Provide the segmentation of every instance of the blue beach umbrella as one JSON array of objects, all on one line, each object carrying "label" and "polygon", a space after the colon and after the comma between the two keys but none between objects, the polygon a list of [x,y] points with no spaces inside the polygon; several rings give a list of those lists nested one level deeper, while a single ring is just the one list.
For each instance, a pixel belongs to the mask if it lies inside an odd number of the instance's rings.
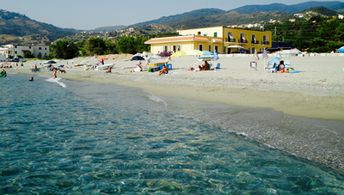
[{"label": "blue beach umbrella", "polygon": [[271,57],[273,58],[269,59],[268,63],[268,67],[273,67],[274,64],[277,64],[275,65],[279,64],[279,63],[281,59],[281,57],[279,56],[274,56],[276,57]]},{"label": "blue beach umbrella", "polygon": [[344,46],[342,47],[337,50],[339,54],[340,53],[344,53]]},{"label": "blue beach umbrella", "polygon": [[210,61],[214,58],[214,54],[211,52],[207,51],[203,51],[202,54],[198,59],[198,60],[203,61]]}]

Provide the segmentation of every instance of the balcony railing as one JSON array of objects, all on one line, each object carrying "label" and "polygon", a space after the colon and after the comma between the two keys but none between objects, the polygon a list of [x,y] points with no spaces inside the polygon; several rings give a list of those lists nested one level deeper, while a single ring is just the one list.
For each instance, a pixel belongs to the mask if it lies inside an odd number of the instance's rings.
[{"label": "balcony railing", "polygon": [[228,42],[236,42],[236,39],[234,38],[226,38],[225,41]]},{"label": "balcony railing", "polygon": [[262,45],[269,45],[271,43],[268,41],[262,41]]},{"label": "balcony railing", "polygon": [[254,44],[259,44],[259,41],[255,40],[252,40],[251,43]]},{"label": "balcony railing", "polygon": [[241,39],[240,38],[239,43],[247,43],[249,42],[245,39]]}]

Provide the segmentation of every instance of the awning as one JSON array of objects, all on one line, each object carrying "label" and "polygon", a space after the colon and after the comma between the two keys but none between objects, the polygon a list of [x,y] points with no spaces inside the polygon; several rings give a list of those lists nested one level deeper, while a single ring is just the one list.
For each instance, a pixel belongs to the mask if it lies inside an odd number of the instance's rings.
[{"label": "awning", "polygon": [[229,48],[242,49],[244,49],[244,47],[237,45],[231,45],[227,47]]}]

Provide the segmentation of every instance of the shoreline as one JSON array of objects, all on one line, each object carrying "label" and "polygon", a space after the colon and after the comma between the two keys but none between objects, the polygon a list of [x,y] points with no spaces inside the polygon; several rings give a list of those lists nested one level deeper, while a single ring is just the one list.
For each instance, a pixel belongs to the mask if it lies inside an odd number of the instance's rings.
[{"label": "shoreline", "polygon": [[[123,78],[122,75],[117,75],[113,76],[98,74],[99,75],[67,73],[69,74],[62,75],[62,78],[81,81],[91,81],[101,83],[107,83],[130,87],[139,88],[143,90],[163,96],[167,96],[207,102],[210,103],[219,103],[229,105],[234,105],[251,107],[256,108],[270,108],[276,111],[282,112],[290,115],[316,119],[335,120],[344,121],[344,96],[319,96],[297,92],[280,91],[256,89],[247,87],[234,88],[217,86],[201,86],[173,84],[161,77],[155,80],[137,81],[133,78]],[[44,73],[40,75],[51,76]],[[31,73],[23,73],[27,75]]]}]

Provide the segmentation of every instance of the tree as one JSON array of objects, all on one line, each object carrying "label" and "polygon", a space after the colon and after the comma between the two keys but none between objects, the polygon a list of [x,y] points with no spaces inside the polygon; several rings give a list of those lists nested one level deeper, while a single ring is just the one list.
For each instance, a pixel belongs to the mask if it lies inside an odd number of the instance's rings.
[{"label": "tree", "polygon": [[84,47],[86,54],[90,56],[97,55],[102,55],[106,53],[107,49],[106,44],[104,40],[104,39],[97,37],[89,37],[91,38],[87,39],[84,45]]},{"label": "tree", "polygon": [[141,36],[122,36],[118,38],[116,44],[117,42],[117,48],[118,52],[123,53],[135,54],[136,53],[146,51],[149,49],[149,46],[144,44],[144,43],[148,38]]},{"label": "tree", "polygon": [[116,42],[108,39],[106,41],[105,39],[105,44],[107,49],[106,52],[106,54],[117,54],[118,52]]},{"label": "tree", "polygon": [[68,39],[60,39],[62,40],[58,40],[52,44],[50,48],[51,52],[51,57],[56,58],[67,59],[71,59],[78,56],[79,54],[79,49],[75,43],[72,40]]},{"label": "tree", "polygon": [[136,53],[135,46],[134,37],[130,36],[122,36],[118,38],[116,43],[117,47],[117,49],[119,52],[120,53],[127,53],[134,54]]}]

